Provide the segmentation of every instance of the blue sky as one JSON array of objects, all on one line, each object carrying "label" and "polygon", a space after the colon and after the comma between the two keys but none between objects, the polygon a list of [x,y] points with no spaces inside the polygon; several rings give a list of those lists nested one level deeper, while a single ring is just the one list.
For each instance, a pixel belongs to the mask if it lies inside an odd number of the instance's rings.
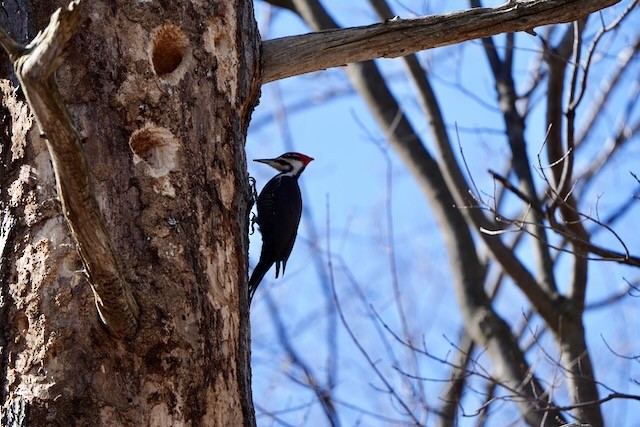
[{"label": "blue sky", "polygon": [[[288,378],[293,371],[278,341],[265,295],[274,300],[293,346],[318,377],[324,379],[333,363],[337,372],[335,396],[345,404],[339,408],[344,425],[385,425],[382,421],[346,406],[351,404],[388,417],[401,419],[388,395],[378,390],[381,385],[330,308],[333,302],[324,295],[322,281],[328,274],[327,243],[331,245],[335,286],[348,322],[364,347],[401,393],[411,395],[410,384],[419,389],[418,381],[406,381],[396,368],[414,369],[412,356],[372,316],[372,307],[395,332],[401,330],[391,274],[387,201],[390,191],[398,284],[412,339],[444,359],[452,356],[462,325],[452,287],[447,255],[441,236],[426,199],[384,139],[382,133],[340,68],[266,84],[247,137],[247,159],[274,157],[293,148],[315,158],[300,179],[306,210],[285,277],[277,280],[268,272],[256,296],[252,309],[253,369],[254,397],[258,411],[302,407],[279,414],[277,420],[296,425],[326,425],[321,411],[310,392]],[[502,134],[503,122],[496,105],[492,79],[479,41],[472,41],[459,46],[421,53],[421,59],[427,66],[455,141],[454,125],[458,125],[460,140],[472,177],[482,192],[493,193],[494,185],[486,169],[502,170],[508,162],[508,147]],[[585,318],[599,378],[620,391],[640,394],[640,387],[630,381],[640,379],[637,363],[612,356],[602,338],[623,354],[640,354],[633,331],[624,326],[639,324],[636,313],[640,298],[629,298],[611,308],[589,312]],[[594,183],[581,208],[602,215],[629,198],[637,184],[628,171],[638,172],[638,139],[634,139]],[[392,84],[393,91],[434,156],[426,124],[399,60],[378,60],[379,65]],[[636,10],[622,30],[608,38],[593,67],[587,96],[591,96],[608,74],[618,52],[638,33],[640,17]],[[638,270],[603,262],[591,263],[588,301],[595,301],[624,289],[624,280],[638,278]],[[623,91],[614,94],[610,109],[576,162],[578,170],[589,164],[601,149],[637,82],[632,70]],[[265,27],[269,11],[263,2],[256,2],[256,17],[267,39],[310,31],[291,12],[272,10],[270,26]],[[342,26],[368,25],[378,20],[365,1],[323,1],[325,5]],[[536,37],[518,33],[515,72],[519,88],[526,87],[530,68],[540,47]],[[401,17],[467,8],[466,1],[414,1],[390,2]],[[528,307],[518,291],[506,285],[498,303],[498,312],[516,326]],[[536,159],[545,135],[543,102],[538,103],[527,124],[530,159]],[[624,414],[640,410],[638,403],[619,401],[605,404],[605,414],[618,425],[633,425],[632,417]],[[632,253],[640,253],[635,222],[639,210],[635,207],[616,226]],[[421,357],[417,374],[431,378],[446,378],[448,371],[440,362]],[[249,173],[257,179],[259,190],[275,172],[266,165],[250,162]],[[422,381],[429,404],[438,406],[443,383]],[[530,352],[529,359],[552,377],[554,369],[542,352]],[[258,232],[251,237],[251,263],[256,264],[261,240]],[[517,421],[519,416],[507,405],[494,420]],[[594,238],[599,244],[621,250],[608,232]],[[471,411],[481,403],[470,392],[464,407]],[[331,329],[335,327],[336,355],[327,348]],[[273,418],[261,415],[258,425],[273,425]],[[363,288],[367,302],[360,301],[354,281]],[[519,253],[524,260],[531,258],[527,243]],[[580,119],[591,104],[588,97],[578,114]],[[558,279],[566,278],[566,261],[559,269]],[[460,425],[474,425],[475,418],[463,418]],[[590,37],[600,27],[595,22],[586,33]],[[606,10],[601,17],[608,23],[612,15]],[[424,420],[428,426],[436,422],[435,416]],[[504,43],[503,37],[495,38],[499,47]],[[630,115],[638,121],[637,108]],[[485,355],[479,359],[490,367]],[[536,99],[543,100],[542,90]]]}]

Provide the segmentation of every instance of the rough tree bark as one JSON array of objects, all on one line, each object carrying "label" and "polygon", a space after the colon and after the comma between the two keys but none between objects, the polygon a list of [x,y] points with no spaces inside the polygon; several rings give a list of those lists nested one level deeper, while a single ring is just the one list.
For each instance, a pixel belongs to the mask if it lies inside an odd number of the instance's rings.
[{"label": "rough tree bark", "polygon": [[[247,270],[247,216],[248,200],[244,139],[249,116],[258,94],[258,35],[250,1],[228,2],[85,2],[80,5],[81,24],[56,78],[75,125],[81,134],[97,201],[113,241],[115,254],[140,306],[140,327],[134,339],[124,342],[114,340],[100,324],[77,251],[58,201],[50,155],[21,92],[8,80],[2,80],[2,117],[0,179],[0,254],[0,364],[2,425],[252,425],[254,420],[250,390],[248,313],[245,289]],[[2,25],[18,43],[26,44],[45,26],[54,10],[68,1],[15,2]]]}]

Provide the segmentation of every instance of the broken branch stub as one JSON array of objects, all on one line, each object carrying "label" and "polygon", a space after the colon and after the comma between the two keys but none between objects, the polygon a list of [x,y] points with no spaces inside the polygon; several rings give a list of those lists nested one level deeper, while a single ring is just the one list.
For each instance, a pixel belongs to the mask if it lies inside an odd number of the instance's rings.
[{"label": "broken branch stub", "polygon": [[80,20],[79,9],[82,0],[75,0],[66,8],[60,8],[52,16],[49,24],[27,47],[22,47],[10,38],[4,30],[0,29],[0,43],[9,54],[26,98],[49,150],[55,174],[58,196],[61,202],[63,212],[83,263],[88,280],[94,294],[96,308],[102,321],[110,333],[117,338],[132,338],[138,329],[139,308],[134,298],[129,285],[125,280],[109,234],[95,197],[90,179],[88,166],[79,134],[63,101],[54,78],[54,72],[64,61],[64,53]]}]

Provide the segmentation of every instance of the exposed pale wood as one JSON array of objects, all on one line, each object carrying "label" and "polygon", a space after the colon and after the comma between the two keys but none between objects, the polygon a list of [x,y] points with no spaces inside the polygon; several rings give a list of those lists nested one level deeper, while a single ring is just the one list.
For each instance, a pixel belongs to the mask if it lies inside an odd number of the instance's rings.
[{"label": "exposed pale wood", "polygon": [[55,172],[58,194],[65,216],[83,262],[86,274],[94,294],[96,308],[107,329],[117,338],[133,338],[138,326],[139,308],[123,275],[109,234],[95,198],[80,135],[74,126],[62,99],[54,78],[54,72],[62,64],[64,51],[73,35],[80,20],[78,10],[81,0],[76,0],[65,9],[59,9],[52,15],[49,25],[25,49],[15,42],[0,28],[0,41],[12,60],[26,98],[36,118],[41,134],[45,137]]},{"label": "exposed pale wood", "polygon": [[263,58],[264,62],[263,83],[333,67],[382,57],[393,58],[428,49],[462,42],[507,32],[529,31],[539,26],[575,21],[593,12],[615,4],[621,0],[531,0],[508,3],[496,8],[481,8],[411,19],[395,19],[369,26],[330,30],[270,40],[263,42]]}]

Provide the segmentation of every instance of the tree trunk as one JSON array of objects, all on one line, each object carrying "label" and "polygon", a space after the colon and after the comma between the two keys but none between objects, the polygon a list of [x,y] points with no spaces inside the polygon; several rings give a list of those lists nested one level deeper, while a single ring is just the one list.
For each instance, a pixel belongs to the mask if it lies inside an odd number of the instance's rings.
[{"label": "tree trunk", "polygon": [[[259,92],[259,38],[251,1],[220,0],[212,2],[86,2],[81,4],[81,24],[71,44],[66,61],[57,73],[58,84],[83,142],[95,194],[126,279],[140,308],[139,331],[131,341],[114,340],[101,325],[77,250],[59,204],[49,152],[15,80],[1,67],[0,198],[0,415],[1,425],[255,425],[250,387],[249,330],[247,307],[247,223],[249,202],[244,145],[248,121]],[[46,25],[52,12],[67,1],[19,1],[20,12],[9,16],[10,25],[1,24],[23,45]]]}]

